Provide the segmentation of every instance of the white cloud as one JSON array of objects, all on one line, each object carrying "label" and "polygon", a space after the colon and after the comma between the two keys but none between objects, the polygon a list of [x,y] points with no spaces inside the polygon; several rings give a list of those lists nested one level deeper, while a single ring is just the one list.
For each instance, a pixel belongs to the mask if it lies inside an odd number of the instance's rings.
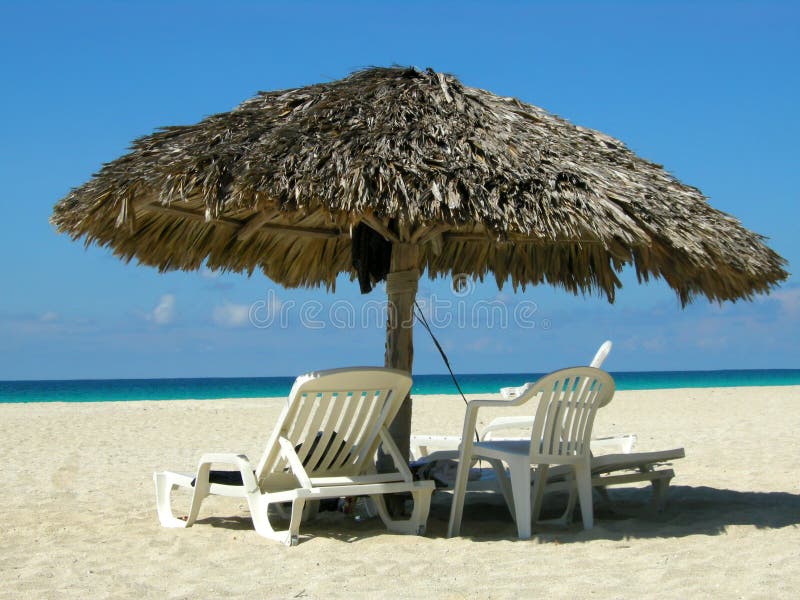
[{"label": "white cloud", "polygon": [[642,340],[641,344],[642,348],[646,351],[655,352],[661,352],[668,348],[668,344],[664,337],[660,336],[657,336]]},{"label": "white cloud", "polygon": [[239,327],[249,323],[249,306],[226,303],[224,305],[215,307],[213,311],[213,321],[219,325],[229,327]]},{"label": "white cloud", "polygon": [[464,344],[463,348],[467,350],[481,352],[479,351],[488,350],[493,344],[493,339],[486,337],[482,338],[478,338],[473,341]]},{"label": "white cloud", "polygon": [[783,289],[778,290],[771,293],[771,297],[779,302],[783,311],[790,316],[800,316],[800,287],[797,288]]},{"label": "white cloud", "polygon": [[56,312],[52,311],[48,311],[39,316],[39,321],[44,322],[52,322],[58,320],[59,316]]},{"label": "white cloud", "polygon": [[647,352],[659,353],[665,351],[675,342],[654,330],[650,331],[645,331],[641,334],[636,334],[621,338],[618,341],[614,340],[614,349],[619,351],[636,352],[646,351]]},{"label": "white cloud", "polygon": [[459,350],[478,353],[486,353],[503,354],[507,353],[511,350],[511,346],[502,342],[501,340],[491,336],[489,337],[481,337],[458,345]]},{"label": "white cloud", "polygon": [[146,315],[147,320],[151,321],[158,325],[165,325],[170,323],[174,320],[175,314],[175,296],[171,294],[165,294],[160,298],[159,302],[153,310]]}]

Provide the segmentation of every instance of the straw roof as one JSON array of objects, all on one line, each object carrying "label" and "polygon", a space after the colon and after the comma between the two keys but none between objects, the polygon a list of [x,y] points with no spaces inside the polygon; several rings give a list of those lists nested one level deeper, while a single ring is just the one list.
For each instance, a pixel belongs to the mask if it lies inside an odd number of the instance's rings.
[{"label": "straw roof", "polygon": [[337,81],[295,89],[260,93],[229,112],[211,116],[194,125],[167,127],[133,142],[131,152],[107,164],[93,178],[56,204],[51,220],[59,231],[111,249],[117,256],[167,270],[209,268],[249,272],[259,270],[285,286],[333,286],[338,273],[356,274],[351,257],[351,231],[365,224],[388,241],[419,244],[420,265],[430,276],[464,274],[482,279],[492,273],[500,286],[508,279],[515,287],[548,282],[575,292],[600,291],[613,301],[621,267],[632,264],[640,278],[663,277],[685,304],[699,293],[715,300],[746,298],[769,289],[786,277],[785,261],[733,218],[710,207],[701,192],[676,180],[659,166],[635,156],[622,143],[599,132],[574,125],[535,106],[463,85],[452,75],[406,68],[369,68]]}]

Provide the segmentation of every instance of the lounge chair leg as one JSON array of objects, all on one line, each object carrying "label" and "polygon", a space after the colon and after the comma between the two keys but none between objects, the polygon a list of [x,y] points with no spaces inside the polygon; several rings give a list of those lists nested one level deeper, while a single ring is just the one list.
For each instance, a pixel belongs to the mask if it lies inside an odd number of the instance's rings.
[{"label": "lounge chair leg", "polygon": [[389,531],[393,533],[406,534],[423,535],[425,531],[428,516],[430,508],[431,498],[434,488],[421,487],[411,491],[413,503],[412,513],[409,519],[401,520],[397,520],[392,518],[388,510],[384,496],[379,494],[370,496],[376,506],[379,516]]},{"label": "lounge chair leg", "polygon": [[173,478],[174,476],[167,472],[160,472],[154,473],[154,479],[156,490],[157,511],[161,524],[166,527],[183,528],[190,527],[196,521],[203,499],[209,495],[209,469],[201,467],[198,471],[192,491],[192,497],[189,512],[186,519],[181,519],[174,517],[171,507],[171,491],[177,487],[189,487],[184,484],[179,486]]},{"label": "lounge chair leg", "polygon": [[299,538],[299,529],[304,513],[305,499],[300,497],[293,499],[292,508],[288,533],[288,537],[284,543],[290,546],[294,546],[298,544]]},{"label": "lounge chair leg", "polygon": [[429,514],[431,501],[434,488],[424,489],[418,491],[412,492],[413,504],[413,511],[410,519],[413,530],[417,535],[422,535],[425,533]]},{"label": "lounge chair leg", "polygon": [[210,474],[210,464],[203,464],[200,467],[195,478],[195,483],[190,507],[185,527],[189,527],[196,521],[202,501],[209,495],[210,489],[210,484],[209,480]]},{"label": "lounge chair leg", "polygon": [[177,518],[173,515],[171,507],[171,493],[176,487],[167,473],[157,472],[153,475],[156,491],[156,501],[159,520],[162,526],[174,528],[184,528],[192,525],[185,520]]},{"label": "lounge chair leg", "polygon": [[299,538],[299,530],[305,499],[296,497],[292,502],[289,528],[285,530],[275,530],[269,521],[268,511],[270,503],[256,491],[247,494],[248,505],[254,527],[257,533],[263,537],[291,546],[297,545]]},{"label": "lounge chair leg", "polygon": [[417,491],[412,491],[413,507],[412,514],[409,520],[410,532],[420,536],[425,533],[432,495],[434,488],[424,488]]},{"label": "lounge chair leg", "polygon": [[576,483],[580,505],[584,529],[588,530],[593,528],[593,508],[592,493],[591,470],[589,464],[576,464],[574,466]]},{"label": "lounge chair leg", "polygon": [[651,507],[657,512],[661,512],[665,509],[669,487],[672,477],[662,477],[664,478],[652,479],[652,488]]}]

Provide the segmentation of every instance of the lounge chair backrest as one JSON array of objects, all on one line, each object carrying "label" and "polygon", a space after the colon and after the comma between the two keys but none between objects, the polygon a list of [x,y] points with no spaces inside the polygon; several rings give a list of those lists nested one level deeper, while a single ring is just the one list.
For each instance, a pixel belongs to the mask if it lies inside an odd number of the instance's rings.
[{"label": "lounge chair backrest", "polygon": [[285,453],[286,441],[293,448],[309,477],[350,476],[360,474],[370,465],[380,442],[379,431],[391,422],[411,387],[411,377],[405,372],[388,368],[367,367],[328,370],[306,374],[297,378],[288,397],[286,405],[271,436],[263,457],[257,469],[259,482],[273,475],[286,474],[289,466]]},{"label": "lounge chair backrest", "polygon": [[590,367],[600,368],[612,348],[612,343],[610,340],[606,340],[598,349],[592,360],[589,365]]},{"label": "lounge chair backrest", "polygon": [[590,441],[592,428],[597,409],[607,404],[612,398],[615,386],[612,377],[605,372],[593,367],[577,367],[556,371],[543,377],[531,386],[520,400],[523,402],[535,396],[540,396],[531,434],[531,463],[546,462],[543,458],[556,462],[553,458],[571,456],[582,456],[590,453]]}]

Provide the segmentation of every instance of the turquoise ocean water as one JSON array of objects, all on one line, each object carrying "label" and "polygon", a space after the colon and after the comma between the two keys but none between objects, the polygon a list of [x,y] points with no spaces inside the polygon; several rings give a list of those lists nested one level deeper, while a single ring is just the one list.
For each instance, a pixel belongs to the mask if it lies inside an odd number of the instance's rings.
[{"label": "turquoise ocean water", "polygon": [[[86,380],[0,381],[0,403],[51,402],[80,402],[181,399],[206,399],[286,396],[291,388],[294,377],[262,377],[256,378],[123,379],[115,380]],[[800,385],[800,369],[773,370],[677,371],[641,372],[612,372],[618,389],[625,390],[750,386]],[[511,374],[468,374],[456,375],[464,392],[468,394],[497,393],[500,387],[517,385],[537,379],[539,373],[515,373]],[[457,394],[449,374],[439,375],[414,375],[413,394]]]}]

